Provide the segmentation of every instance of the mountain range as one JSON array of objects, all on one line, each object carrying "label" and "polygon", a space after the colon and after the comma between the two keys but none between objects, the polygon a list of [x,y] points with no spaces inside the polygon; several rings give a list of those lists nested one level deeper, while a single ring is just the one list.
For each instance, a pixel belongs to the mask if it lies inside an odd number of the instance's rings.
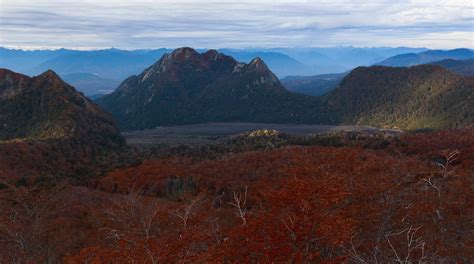
[{"label": "mountain range", "polygon": [[[466,49],[456,49],[458,50],[424,52],[419,54],[410,54],[398,55],[376,65],[389,64],[386,66],[399,67],[404,67],[425,64],[429,64],[438,65],[454,73],[464,76],[474,76],[474,66],[473,51]],[[322,95],[335,88],[349,71],[344,73],[332,74],[325,74],[309,76],[289,76],[282,79],[281,80],[284,86],[290,91],[317,96]],[[445,58],[450,56],[450,59],[445,59],[437,61],[435,59]],[[453,57],[458,59],[451,59],[452,56]]]},{"label": "mountain range", "polygon": [[459,76],[439,66],[429,65],[396,68],[377,66],[357,68],[344,77],[337,87],[323,96],[309,96],[288,91],[260,58],[255,58],[248,64],[238,62],[231,57],[213,50],[201,54],[190,48],[180,48],[166,55],[139,75],[129,77],[112,93],[96,100],[99,104],[116,117],[123,130],[137,130],[169,125],[209,122],[224,122],[229,121],[248,122],[347,124],[359,124],[379,126],[395,126],[407,129],[457,127],[473,123],[473,78]]},{"label": "mountain range", "polygon": [[474,50],[468,49],[455,49],[451,50],[431,50],[419,53],[414,53],[402,54],[391,57],[384,60],[376,64],[381,66],[404,67],[413,66],[423,64],[425,64],[448,59],[461,60],[465,60],[474,59]]},{"label": "mountain range", "polygon": [[125,51],[123,50],[115,49],[84,51],[62,49],[56,50],[43,50],[33,51],[13,50],[0,48],[0,68],[6,68],[29,75],[37,75],[49,69],[53,70],[64,79],[69,81],[77,90],[87,95],[104,94],[114,90],[121,81],[130,75],[139,73],[145,68],[160,58],[165,53],[170,51],[166,49]]},{"label": "mountain range", "polygon": [[[129,76],[139,73],[156,61],[165,53],[170,53],[172,49],[134,50],[126,50],[114,49],[83,51],[62,49],[54,50],[39,50],[29,51],[0,48],[0,68],[6,68],[29,75],[37,75],[49,69],[53,70],[77,89],[89,96],[106,93],[116,88],[119,83]],[[260,57],[279,78],[291,75],[308,75],[323,74],[348,71],[358,66],[370,65],[395,55],[405,53],[427,51],[423,48],[366,48],[344,47],[334,47],[332,48],[290,48],[268,49],[263,48],[247,49],[219,49],[220,52],[233,57],[238,61],[248,63],[255,57]],[[207,50],[203,49],[198,52],[204,52]]]}]

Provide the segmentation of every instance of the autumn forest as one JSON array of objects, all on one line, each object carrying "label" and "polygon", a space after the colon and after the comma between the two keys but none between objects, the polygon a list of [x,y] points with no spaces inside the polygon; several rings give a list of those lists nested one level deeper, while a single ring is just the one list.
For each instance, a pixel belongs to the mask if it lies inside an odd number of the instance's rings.
[{"label": "autumn forest", "polygon": [[[177,152],[172,156],[147,160],[124,168],[114,169],[102,176],[89,178],[80,182],[66,179],[20,178],[12,184],[3,184],[2,189],[0,229],[3,260],[7,262],[127,263],[198,262],[310,262],[329,263],[352,262],[360,263],[389,262],[469,262],[474,253],[472,226],[474,210],[472,167],[474,163],[474,140],[472,128],[403,135],[398,138],[357,137],[340,134],[338,139],[324,139],[292,145],[275,134],[252,135],[251,147],[217,154],[197,149]],[[3,155],[2,165],[8,160],[11,155]]]}]

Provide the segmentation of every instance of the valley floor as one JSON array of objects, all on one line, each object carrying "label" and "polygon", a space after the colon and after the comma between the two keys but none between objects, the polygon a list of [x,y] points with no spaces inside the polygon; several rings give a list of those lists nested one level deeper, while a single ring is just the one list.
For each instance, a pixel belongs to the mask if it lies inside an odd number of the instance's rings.
[{"label": "valley floor", "polygon": [[[307,136],[317,134],[326,134],[344,131],[355,131],[367,133],[372,133],[382,130],[375,127],[367,126],[345,125],[312,125],[290,124],[276,124],[254,123],[242,123],[235,122],[231,123],[209,123],[188,125],[170,126],[159,127],[152,129],[128,132],[124,132],[123,135],[126,139],[129,145],[141,145],[164,144],[172,145],[189,144],[198,144],[219,143],[226,139],[246,132],[265,129],[270,130],[274,130],[291,135],[300,136]],[[391,130],[389,132],[397,133],[401,131]]]}]

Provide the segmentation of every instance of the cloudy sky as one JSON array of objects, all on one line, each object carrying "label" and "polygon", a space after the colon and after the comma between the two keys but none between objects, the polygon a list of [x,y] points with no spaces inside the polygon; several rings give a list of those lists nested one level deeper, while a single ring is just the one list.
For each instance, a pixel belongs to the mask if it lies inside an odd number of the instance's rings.
[{"label": "cloudy sky", "polygon": [[211,0],[207,1],[201,0],[0,0],[0,46],[25,49],[56,48],[95,49],[112,47],[130,49],[189,46],[199,48],[288,47],[343,46],[349,45],[369,47],[374,46],[401,46],[439,48],[474,47],[474,0],[466,0],[292,0]]}]

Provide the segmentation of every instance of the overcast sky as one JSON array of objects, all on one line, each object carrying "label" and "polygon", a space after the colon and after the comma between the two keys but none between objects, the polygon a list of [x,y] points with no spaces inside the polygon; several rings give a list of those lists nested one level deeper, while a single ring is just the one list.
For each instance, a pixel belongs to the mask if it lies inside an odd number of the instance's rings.
[{"label": "overcast sky", "polygon": [[130,49],[190,46],[198,48],[285,47],[338,46],[401,46],[439,48],[474,47],[474,0],[315,0],[311,1],[295,0],[251,0],[228,1],[182,0],[153,1],[149,0],[0,0],[1,6],[0,46],[29,49],[49,48],[99,49],[112,47]]}]

